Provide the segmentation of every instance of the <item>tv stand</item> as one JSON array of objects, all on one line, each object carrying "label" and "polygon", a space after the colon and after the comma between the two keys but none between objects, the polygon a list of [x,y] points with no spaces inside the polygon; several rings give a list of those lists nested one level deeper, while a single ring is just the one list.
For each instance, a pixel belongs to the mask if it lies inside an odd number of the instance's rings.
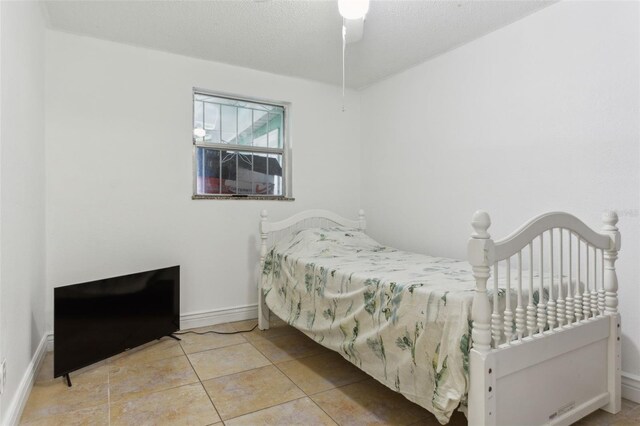
[{"label": "tv stand", "polygon": [[68,387],[72,387],[72,383],[71,381],[70,376],[67,372],[67,374],[65,374],[62,376],[66,379],[67,385]]}]

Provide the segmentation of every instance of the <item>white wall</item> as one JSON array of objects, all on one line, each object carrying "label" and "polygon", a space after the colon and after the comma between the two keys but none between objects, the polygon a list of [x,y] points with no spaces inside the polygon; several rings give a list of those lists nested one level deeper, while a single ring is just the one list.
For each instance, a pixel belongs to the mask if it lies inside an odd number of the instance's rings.
[{"label": "white wall", "polygon": [[44,123],[44,23],[39,5],[34,2],[1,2],[1,99],[0,160],[1,179],[0,190],[0,263],[1,277],[0,284],[2,296],[0,302],[0,356],[7,359],[7,381],[0,407],[2,414],[0,424],[6,424],[7,418],[15,412],[19,396],[19,388],[34,354],[46,331],[44,311],[45,289],[45,247]]},{"label": "white wall", "polygon": [[492,234],[499,239],[536,214],[552,210],[570,211],[594,227],[599,227],[602,210],[618,209],[623,242],[619,263],[620,307],[623,319],[623,370],[635,374],[640,374],[639,260],[640,170],[639,141],[639,37],[638,2],[560,2],[504,28],[364,90],[361,95],[362,137],[362,198],[370,230],[380,241],[402,248],[464,259],[473,211],[485,208],[493,218]]},{"label": "white wall", "polygon": [[[351,217],[362,203],[367,212],[370,232],[381,241],[407,249],[464,258],[471,214],[480,207],[491,212],[494,223],[491,231],[498,239],[536,213],[562,209],[574,213],[597,228],[603,209],[618,209],[624,245],[619,263],[621,306],[624,324],[623,367],[628,372],[640,375],[640,333],[638,307],[640,186],[639,120],[638,3],[562,2],[349,97],[347,113],[340,113],[340,91],[336,87],[51,31],[47,33],[46,112],[47,280],[50,287],[178,263],[183,266],[182,313],[188,313],[255,303],[257,217],[265,206],[276,218],[310,207],[330,208]],[[220,201],[191,201],[191,90],[194,86],[245,95],[293,102],[294,202]]]},{"label": "white wall", "polygon": [[[267,208],[273,218],[281,218],[306,208],[329,208],[354,218],[360,205],[359,130],[359,107],[357,95],[348,93],[347,113],[341,112],[341,92],[338,87],[57,32],[50,30],[47,34],[46,86],[47,277],[49,288],[105,277],[176,264],[182,267],[181,310],[182,314],[255,304],[259,211]],[[246,96],[292,102],[291,135],[293,154],[293,202],[233,200],[192,200],[192,87],[203,88]]]}]

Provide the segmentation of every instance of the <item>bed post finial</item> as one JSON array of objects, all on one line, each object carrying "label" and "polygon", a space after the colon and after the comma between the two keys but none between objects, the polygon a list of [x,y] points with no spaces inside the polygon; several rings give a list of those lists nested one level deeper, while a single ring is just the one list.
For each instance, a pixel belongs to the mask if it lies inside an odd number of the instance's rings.
[{"label": "bed post finial", "polygon": [[476,289],[473,302],[471,315],[473,323],[472,338],[474,349],[481,352],[488,352],[491,348],[491,308],[487,292],[487,282],[490,276],[490,267],[493,263],[494,255],[494,243],[488,231],[491,224],[490,218],[487,212],[479,210],[474,213],[471,224],[474,230],[468,242],[468,259],[472,267],[474,277],[476,281]]},{"label": "bed post finial", "polygon": [[604,251],[605,274],[604,278],[605,300],[605,313],[611,315],[617,314],[618,298],[617,299],[618,282],[615,264],[621,244],[620,234],[617,227],[618,217],[616,211],[604,211],[602,218],[603,224],[602,232],[609,235],[611,239],[610,248]]},{"label": "bed post finial", "polygon": [[475,232],[472,234],[472,238],[489,239],[490,235],[487,231],[491,224],[491,220],[489,214],[485,211],[479,210],[474,213],[471,224]]},{"label": "bed post finial", "polygon": [[365,213],[363,209],[360,209],[358,212],[358,216],[359,228],[360,230],[364,230],[366,227]]}]

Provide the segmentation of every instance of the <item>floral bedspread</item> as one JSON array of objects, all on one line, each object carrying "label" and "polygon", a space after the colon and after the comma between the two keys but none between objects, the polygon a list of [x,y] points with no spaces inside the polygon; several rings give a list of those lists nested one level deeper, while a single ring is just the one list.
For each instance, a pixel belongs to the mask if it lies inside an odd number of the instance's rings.
[{"label": "floral bedspread", "polygon": [[469,378],[468,373],[471,307],[475,286],[470,267],[466,261],[427,256],[398,250],[381,245],[360,231],[338,227],[306,229],[275,245],[268,254],[263,269],[263,289],[268,307],[278,316],[328,348],[335,350],[374,378],[430,411],[444,424],[460,404],[464,411]]}]

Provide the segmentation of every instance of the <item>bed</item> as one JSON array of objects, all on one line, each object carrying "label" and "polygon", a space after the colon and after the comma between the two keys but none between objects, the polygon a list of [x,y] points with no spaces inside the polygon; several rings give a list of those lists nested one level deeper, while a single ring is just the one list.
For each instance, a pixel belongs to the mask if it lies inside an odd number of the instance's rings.
[{"label": "bed", "polygon": [[325,210],[309,210],[280,221],[270,222],[266,211],[261,212],[260,235],[259,329],[268,329],[271,311],[324,346],[336,351],[376,379],[432,412],[443,425],[457,408],[465,412],[470,425],[568,425],[599,408],[616,414],[620,409],[620,320],[617,308],[617,283],[615,264],[620,244],[616,213],[607,211],[603,216],[604,227],[598,233],[568,213],[549,213],[536,217],[502,240],[494,241],[488,232],[491,222],[488,213],[479,211],[474,214],[466,261],[409,253],[382,245],[365,234],[366,225],[363,211],[354,221]]}]

